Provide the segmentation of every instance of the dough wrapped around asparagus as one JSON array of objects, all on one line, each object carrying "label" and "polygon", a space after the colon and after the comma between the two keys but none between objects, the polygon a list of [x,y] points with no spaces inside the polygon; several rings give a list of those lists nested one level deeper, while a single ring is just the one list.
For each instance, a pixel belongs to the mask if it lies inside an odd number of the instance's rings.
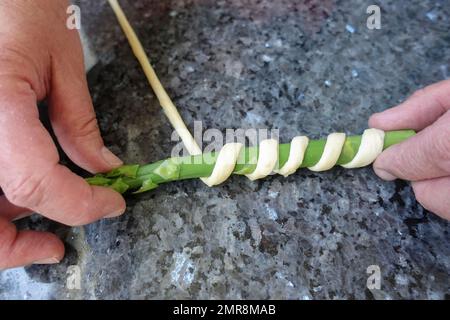
[{"label": "dough wrapped around asparagus", "polygon": [[191,156],[180,158],[173,158],[146,165],[127,165],[105,174],[86,179],[93,185],[108,186],[122,193],[131,190],[135,192],[143,192],[156,188],[159,184],[171,181],[195,178],[200,178],[209,186],[217,185],[225,181],[232,174],[246,175],[251,180],[261,179],[272,173],[276,173],[287,176],[295,172],[301,167],[307,167],[313,171],[323,171],[331,169],[334,165],[340,165],[346,168],[356,168],[365,166],[373,162],[383,150],[391,145],[402,141],[414,134],[412,130],[385,132],[375,129],[368,129],[360,136],[346,137],[345,133],[331,133],[326,140],[310,140],[304,136],[295,137],[290,144],[279,144],[276,140],[270,139],[262,141],[258,147],[244,148],[241,144],[233,143],[225,145],[219,153],[202,154],[201,150],[190,133],[172,101],[157,76],[142,45],[120,6],[117,0],[108,0],[129,42],[131,47],[172,126],[178,133]]},{"label": "dough wrapped around asparagus", "polygon": [[100,174],[86,180],[93,185],[110,187],[121,193],[128,191],[138,193],[152,190],[160,184],[173,181],[197,178],[201,178],[210,187],[224,182],[231,174],[244,175],[252,180],[261,179],[272,173],[276,173],[287,176],[295,172],[300,168],[307,168],[314,171],[326,171],[337,165],[350,169],[370,165],[382,151],[392,145],[403,141],[415,134],[412,130],[391,131],[386,132],[376,129],[366,129],[362,136],[347,136],[342,133],[331,133],[327,139],[317,140],[311,140],[303,136],[296,137],[288,144],[279,144],[275,139],[263,140],[258,147],[244,148],[241,144],[235,143],[226,144],[219,152],[176,158],[172,158],[145,165],[127,165],[105,174]]}]

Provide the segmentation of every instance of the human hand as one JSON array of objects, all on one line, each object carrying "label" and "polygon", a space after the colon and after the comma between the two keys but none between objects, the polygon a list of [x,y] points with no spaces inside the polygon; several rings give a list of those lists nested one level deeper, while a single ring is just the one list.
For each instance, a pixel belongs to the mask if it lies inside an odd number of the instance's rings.
[{"label": "human hand", "polygon": [[82,52],[78,31],[66,29],[68,2],[59,0],[15,1],[0,0],[0,186],[4,193],[0,198],[0,270],[35,263],[55,263],[60,261],[64,254],[64,245],[54,234],[32,231],[17,231],[11,221],[24,216],[30,211],[35,211],[53,220],[72,226],[87,224],[103,217],[113,217],[122,214],[125,209],[124,199],[117,193],[109,189],[89,186],[84,180],[59,163],[57,150],[49,134],[39,120],[37,101],[48,99],[50,120],[58,140],[67,155],[79,166],[91,172],[105,172],[123,163],[105,147],[99,132],[85,76]]},{"label": "human hand", "polygon": [[382,153],[374,163],[373,167],[377,175],[384,180],[393,180],[397,178],[412,181],[412,186],[418,201],[427,209],[450,221],[450,79],[429,86],[416,92],[408,99],[398,106],[373,115],[369,120],[369,126],[385,130],[412,129],[420,131],[417,135],[400,144],[392,146]]}]

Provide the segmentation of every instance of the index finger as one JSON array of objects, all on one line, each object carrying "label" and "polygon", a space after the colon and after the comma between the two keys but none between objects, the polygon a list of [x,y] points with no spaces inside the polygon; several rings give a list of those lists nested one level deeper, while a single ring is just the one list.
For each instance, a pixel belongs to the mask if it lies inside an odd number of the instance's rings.
[{"label": "index finger", "polygon": [[400,105],[389,109],[383,112],[372,115],[369,120],[369,126],[384,130],[391,130],[408,129],[421,130],[430,125],[448,110],[450,110],[450,80],[446,80],[431,85],[417,91],[413,95]]}]

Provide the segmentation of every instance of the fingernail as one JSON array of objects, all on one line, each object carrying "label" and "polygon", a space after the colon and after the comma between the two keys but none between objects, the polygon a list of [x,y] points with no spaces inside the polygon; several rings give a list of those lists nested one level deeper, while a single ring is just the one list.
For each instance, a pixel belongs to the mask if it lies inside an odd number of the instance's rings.
[{"label": "fingernail", "polygon": [[123,163],[123,162],[107,148],[105,147],[103,147],[101,151],[102,153],[102,155],[105,161],[113,167],[118,167],[124,164]]},{"label": "fingernail", "polygon": [[34,262],[33,264],[40,264],[44,265],[49,264],[55,264],[61,262],[56,258],[49,258],[40,260]]},{"label": "fingernail", "polygon": [[113,218],[123,215],[125,212],[126,208],[123,208],[105,216],[105,218]]},{"label": "fingernail", "polygon": [[388,181],[392,181],[396,179],[397,179],[397,177],[386,171],[384,169],[374,168],[375,173],[382,179]]},{"label": "fingernail", "polygon": [[20,214],[13,219],[12,221],[17,221],[26,217],[30,216],[33,213],[29,212],[25,212],[21,214]]}]

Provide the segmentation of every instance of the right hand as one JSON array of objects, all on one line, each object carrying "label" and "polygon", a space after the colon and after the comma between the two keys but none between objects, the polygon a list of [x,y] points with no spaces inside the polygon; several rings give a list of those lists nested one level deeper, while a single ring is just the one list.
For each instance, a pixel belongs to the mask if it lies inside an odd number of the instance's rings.
[{"label": "right hand", "polygon": [[22,1],[0,0],[0,186],[4,193],[0,198],[0,270],[35,263],[55,263],[60,261],[65,253],[63,243],[54,234],[32,231],[18,232],[11,221],[27,215],[31,210],[53,220],[72,226],[78,226],[92,222],[104,217],[116,217],[125,211],[125,202],[121,195],[110,189],[91,186],[68,169],[60,165],[57,150],[49,134],[39,120],[37,101],[48,98],[50,119],[59,143],[70,158],[81,167],[93,173],[108,171],[123,163],[105,147],[101,138],[86,81],[81,45],[78,32],[66,28],[68,2],[59,0]]},{"label": "right hand", "polygon": [[396,107],[374,115],[369,120],[369,126],[385,130],[413,129],[421,132],[415,136],[397,145],[392,146],[383,152],[374,163],[373,167],[377,175],[383,179],[389,181],[398,178],[411,181],[417,200],[427,209],[450,221],[450,79],[429,86],[416,92],[403,103]]}]

